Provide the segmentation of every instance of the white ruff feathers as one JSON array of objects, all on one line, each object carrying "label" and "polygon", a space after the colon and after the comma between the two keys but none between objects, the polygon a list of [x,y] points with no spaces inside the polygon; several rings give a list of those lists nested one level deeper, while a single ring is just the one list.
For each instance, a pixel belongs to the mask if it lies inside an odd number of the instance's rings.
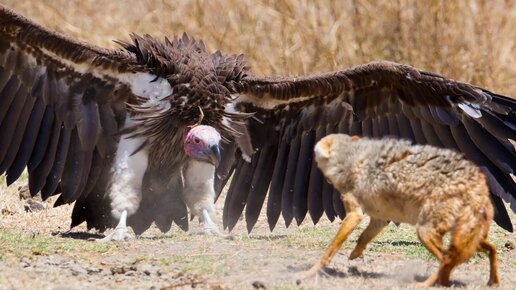
[{"label": "white ruff feathers", "polygon": [[121,80],[129,84],[131,88],[132,93],[142,97],[147,98],[146,104],[150,106],[157,107],[164,110],[168,110],[170,107],[170,103],[162,100],[173,93],[173,89],[165,78],[159,77],[155,75],[147,73],[135,73],[133,74],[125,74],[121,75]]},{"label": "white ruff feathers", "polygon": [[[141,190],[144,175],[148,165],[148,152],[145,148],[140,150],[135,155],[130,155],[145,141],[144,137],[126,139],[127,135],[123,135],[120,140],[116,155],[116,159],[112,169],[113,171],[113,183],[109,194],[111,201],[112,215],[116,218],[120,218],[122,212],[126,210],[129,216],[134,214],[138,209],[142,196]],[[123,74],[120,78],[130,85],[133,94],[147,98],[146,104],[150,106],[166,110],[170,107],[170,102],[161,100],[172,93],[172,88],[166,79],[147,73]],[[125,120],[124,128],[134,125],[134,121],[129,117]]]}]

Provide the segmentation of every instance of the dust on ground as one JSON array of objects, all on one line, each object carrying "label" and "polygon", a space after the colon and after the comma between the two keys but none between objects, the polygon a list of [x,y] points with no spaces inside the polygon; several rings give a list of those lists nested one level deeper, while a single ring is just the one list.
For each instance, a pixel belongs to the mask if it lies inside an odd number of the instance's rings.
[{"label": "dust on ground", "polygon": [[[102,237],[92,231],[88,232],[83,226],[68,231],[71,206],[52,207],[52,201],[42,203],[45,209],[30,212],[26,206],[27,201],[19,199],[16,190],[20,183],[7,188],[0,182],[1,213],[0,218],[0,289],[189,289],[193,288],[202,289],[367,289],[376,288],[389,289],[410,288],[413,282],[425,279],[436,269],[437,263],[419,243],[412,227],[390,225],[380,237],[371,243],[363,258],[351,261],[346,258],[355,243],[360,230],[356,230],[326,270],[326,275],[299,281],[296,274],[300,271],[307,269],[321,257],[326,246],[337,230],[338,222],[330,223],[325,219],[315,227],[307,220],[299,227],[294,225],[287,229],[280,221],[273,232],[269,231],[265,216],[262,216],[251,234],[247,234],[244,221],[240,221],[236,228],[226,237],[199,235],[201,229],[196,221],[191,222],[188,234],[174,226],[170,232],[163,234],[153,227],[140,238],[126,242],[96,243],[87,239]],[[516,283],[516,241],[514,236],[493,225],[491,239],[498,247],[499,263],[502,285],[499,289],[511,289]],[[469,289],[484,289],[488,278],[488,261],[485,255],[477,255],[469,262],[458,267],[452,274],[454,286]],[[220,224],[223,200],[217,203],[219,214],[217,218]]]}]

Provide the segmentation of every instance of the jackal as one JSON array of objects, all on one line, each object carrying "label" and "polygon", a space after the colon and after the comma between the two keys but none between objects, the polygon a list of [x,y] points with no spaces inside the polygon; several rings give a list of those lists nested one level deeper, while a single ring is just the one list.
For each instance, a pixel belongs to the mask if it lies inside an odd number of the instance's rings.
[{"label": "jackal", "polygon": [[[450,150],[429,146],[411,145],[409,141],[389,139],[377,140],[349,136],[341,134],[334,134],[321,139],[315,147],[315,157],[318,165],[327,179],[340,193],[347,214],[337,234],[320,261],[309,270],[303,273],[304,277],[315,274],[327,264],[362,218],[364,211],[371,219],[369,224],[359,237],[357,244],[349,258],[353,259],[361,256],[368,243],[391,221],[416,225],[418,237],[428,251],[434,255],[440,263],[439,269],[426,280],[416,286],[430,286],[436,283],[447,286],[449,282],[450,273],[455,266],[467,260],[477,251],[483,251],[488,254],[490,262],[490,275],[488,285],[499,284],[496,247],[487,241],[488,230],[493,218],[493,207],[489,198],[489,192],[485,177],[479,168],[460,154]],[[448,249],[443,248],[443,237],[447,232],[451,232],[451,241]]]}]

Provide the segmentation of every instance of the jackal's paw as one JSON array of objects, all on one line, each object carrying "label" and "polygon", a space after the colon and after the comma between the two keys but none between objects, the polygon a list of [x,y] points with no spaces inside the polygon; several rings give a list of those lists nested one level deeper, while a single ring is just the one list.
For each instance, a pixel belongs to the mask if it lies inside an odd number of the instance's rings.
[{"label": "jackal's paw", "polygon": [[362,256],[363,251],[353,250],[350,255],[349,258],[351,260],[355,259]]},{"label": "jackal's paw", "polygon": [[414,282],[416,283],[411,283],[410,285],[411,287],[409,288],[427,288],[433,286],[431,285],[426,284],[428,283],[422,282]]},{"label": "jackal's paw", "polygon": [[487,284],[487,286],[494,287],[498,287],[500,284],[500,280],[498,274],[496,273],[495,275],[491,276]]},{"label": "jackal's paw", "polygon": [[496,287],[500,286],[500,285],[499,281],[493,282],[489,281],[487,284],[487,286],[492,287]]},{"label": "jackal's paw", "polygon": [[321,275],[328,275],[328,274],[324,272],[323,267],[321,267],[317,264],[316,264],[308,270],[296,273],[296,277],[299,281],[300,280],[306,279],[312,277],[317,277]]},{"label": "jackal's paw", "polygon": [[306,271],[299,272],[295,274],[294,273],[294,278],[296,281],[300,281],[308,278],[317,276],[318,274],[317,270],[316,272],[315,272],[308,270]]}]

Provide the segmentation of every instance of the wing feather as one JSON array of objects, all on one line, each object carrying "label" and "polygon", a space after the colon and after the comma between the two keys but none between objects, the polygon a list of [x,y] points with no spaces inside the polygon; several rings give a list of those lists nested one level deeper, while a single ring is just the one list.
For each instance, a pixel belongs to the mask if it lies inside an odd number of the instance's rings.
[{"label": "wing feather", "polygon": [[44,123],[45,107],[41,98],[37,98],[36,102],[33,109],[26,127],[25,132],[15,159],[9,168],[6,172],[7,177],[6,181],[8,185],[12,184],[22,173],[29,161],[35,146],[40,126]]},{"label": "wing feather", "polygon": [[333,189],[332,198],[333,204],[333,208],[336,215],[337,216],[341,219],[344,219],[346,213],[344,208],[343,203],[340,197],[341,196],[340,192],[335,189]]},{"label": "wing feather", "polygon": [[276,152],[274,148],[270,146],[268,146],[258,153],[259,155],[258,161],[253,179],[250,186],[245,216],[249,233],[256,223],[259,217],[266,195],[273,172],[273,161],[276,157]]},{"label": "wing feather", "polygon": [[[33,153],[34,160],[29,161],[29,165],[36,164],[32,169],[29,166],[29,188],[31,193],[36,193],[40,191],[45,184],[48,175],[53,166],[60,138],[61,131],[61,124],[62,123],[52,117],[51,123],[48,127],[48,130],[44,130],[43,134],[40,133],[38,140],[36,144],[37,151]],[[41,140],[45,147],[40,147],[40,142]]]},{"label": "wing feather", "polygon": [[491,134],[483,129],[481,125],[468,116],[463,116],[462,120],[468,134],[473,142],[486,157],[498,168],[507,174],[514,174],[516,169],[516,154],[514,147],[508,148],[504,144],[500,142]]},{"label": "wing feather", "polygon": [[[282,194],[283,184],[289,152],[289,146],[286,142],[282,142],[279,146],[275,161],[269,192],[267,203],[267,218],[270,230],[273,230],[280,216],[282,207]],[[231,186],[230,189],[231,192]]]},{"label": "wing feather", "polygon": [[428,122],[424,120],[420,119],[421,129],[427,144],[428,144],[439,147],[443,147],[443,145],[440,140],[440,139],[436,133],[434,127]]},{"label": "wing feather", "polygon": [[229,228],[229,230],[232,230],[236,224],[245,206],[245,204],[248,198],[249,190],[249,186],[251,182],[253,175],[253,168],[250,163],[246,163],[242,158],[238,163],[236,171],[238,174],[233,176],[231,186],[235,189],[230,193],[228,193],[225,203],[225,209],[226,207],[230,210],[227,214],[227,219],[223,220],[223,224],[224,228]]},{"label": "wing feather", "polygon": [[295,136],[290,145],[289,150],[288,157],[285,166],[285,174],[283,182],[281,198],[282,215],[285,222],[286,227],[289,226],[294,216],[293,213],[293,203],[294,187],[296,180],[296,174],[300,149],[300,140],[299,136]]},{"label": "wing feather", "polygon": [[80,140],[78,130],[73,130],[71,138],[69,152],[61,179],[61,187],[63,199],[65,203],[71,203],[77,199],[83,191],[89,174],[91,165],[93,152],[89,152],[94,148],[88,149],[83,149]]},{"label": "wing feather", "polygon": [[320,170],[317,170],[317,166],[316,161],[312,158],[312,165],[310,171],[310,176],[308,180],[307,201],[307,205],[309,213],[313,223],[317,224],[324,212],[323,202],[320,196],[321,192],[322,192],[323,176]]},{"label": "wing feather", "polygon": [[296,169],[293,190],[292,211],[297,224],[300,225],[305,217],[308,210],[307,192],[308,183],[312,166],[312,158],[313,156],[312,151],[315,144],[315,131],[302,132],[301,142],[299,151],[298,162]]},{"label": "wing feather", "polygon": [[[64,124],[60,126],[60,131],[58,144],[55,153],[55,157],[49,163],[53,164],[51,169],[47,176],[45,183],[41,191],[41,195],[44,200],[53,195],[56,190],[57,189],[64,169],[70,146],[70,142],[71,134],[70,130],[64,126]],[[64,200],[66,198],[63,196],[59,197]]]},{"label": "wing feather", "polygon": [[5,172],[11,165],[15,158],[22,141],[26,127],[32,112],[36,100],[37,99],[31,96],[27,96],[20,112],[18,116],[16,116],[16,123],[14,124],[4,123],[7,127],[12,126],[10,127],[15,129],[12,133],[11,141],[7,151],[4,157],[3,161],[0,162],[0,172]]},{"label": "wing feather", "polygon": [[14,132],[16,128],[18,119],[23,109],[27,95],[27,88],[22,85],[18,89],[13,101],[10,106],[7,113],[6,117],[4,118],[0,127],[0,160],[3,160],[9,148]]},{"label": "wing feather", "polygon": [[324,211],[328,219],[332,222],[334,221],[337,214],[335,212],[333,204],[334,203],[333,196],[333,186],[330,184],[325,180],[323,180],[322,188],[322,192],[321,196],[323,201],[323,205]]},{"label": "wing feather", "polygon": [[[218,166],[216,171],[215,188],[216,196],[216,200],[218,200],[223,188],[229,180],[235,168],[235,160],[236,144],[232,143],[227,144],[221,144],[221,161]],[[261,204],[259,204],[259,205],[261,209]]]}]

